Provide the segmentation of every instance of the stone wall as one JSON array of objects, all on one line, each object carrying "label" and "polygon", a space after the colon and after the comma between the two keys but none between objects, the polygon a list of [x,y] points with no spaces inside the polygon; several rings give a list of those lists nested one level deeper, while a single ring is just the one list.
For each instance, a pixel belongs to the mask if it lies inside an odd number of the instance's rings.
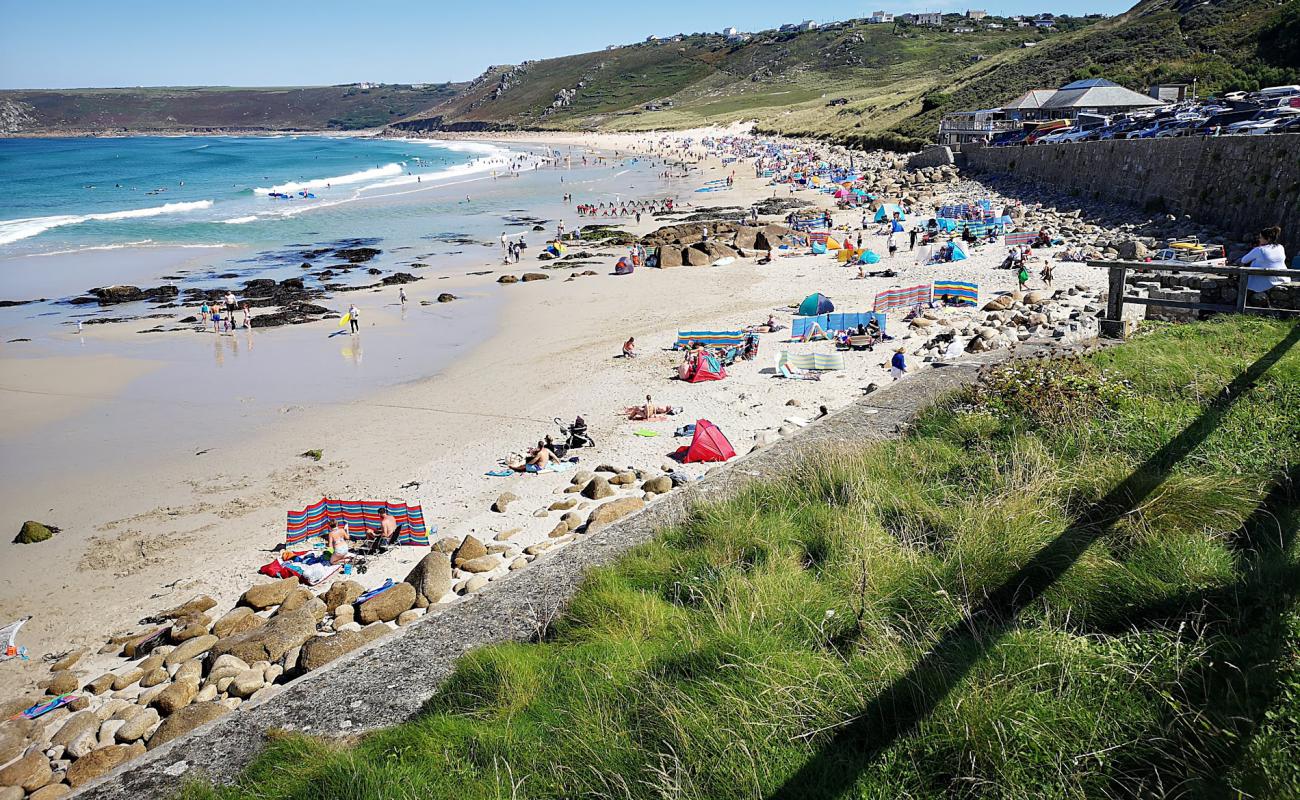
[{"label": "stone wall", "polygon": [[990,148],[974,144],[961,147],[967,169],[987,173],[1004,173],[1078,193],[1090,199],[1127,202],[1150,211],[1184,214],[1243,238],[1268,225],[1280,225],[1289,257],[1300,253],[1300,133],[1255,136],[1199,137],[1112,141]]},{"label": "stone wall", "polygon": [[944,145],[939,145],[926,148],[921,152],[910,157],[907,162],[907,168],[913,169],[951,165],[955,164],[954,148]]}]

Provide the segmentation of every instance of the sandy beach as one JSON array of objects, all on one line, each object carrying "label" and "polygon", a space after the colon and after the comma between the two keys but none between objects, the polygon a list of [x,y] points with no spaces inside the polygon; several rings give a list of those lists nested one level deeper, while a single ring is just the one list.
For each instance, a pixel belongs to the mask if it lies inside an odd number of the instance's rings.
[{"label": "sandy beach", "polygon": [[[549,270],[550,280],[499,286],[498,276],[537,270],[534,249],[519,264],[502,268],[497,252],[486,251],[482,269],[494,272],[407,284],[407,310],[396,303],[396,286],[357,297],[366,309],[361,335],[323,340],[319,334],[338,330],[333,320],[271,331],[238,332],[223,346],[273,348],[286,341],[284,369],[292,369],[297,347],[329,347],[332,357],[399,358],[422,347],[420,339],[403,335],[406,315],[440,307],[420,305],[448,291],[463,298],[445,309],[451,323],[460,303],[481,302],[492,322],[458,349],[455,358],[410,383],[367,390],[345,403],[310,397],[282,404],[273,421],[251,421],[239,435],[214,438],[203,430],[201,405],[193,408],[194,425],[161,437],[152,460],[143,464],[70,463],[55,476],[35,483],[18,480],[1,492],[0,530],[16,532],[26,518],[62,527],[55,539],[36,546],[0,544],[0,622],[31,614],[21,638],[31,660],[0,665],[7,694],[18,694],[48,674],[42,657],[85,646],[96,652],[109,637],[137,630],[136,621],[202,592],[226,609],[252,582],[284,537],[285,512],[324,497],[395,498],[422,503],[436,539],[472,534],[485,541],[505,534],[520,547],[546,538],[559,514],[537,515],[569,485],[569,474],[486,476],[502,458],[519,452],[580,413],[590,424],[598,449],[576,451],[585,470],[604,463],[656,471],[679,444],[673,429],[701,418],[715,422],[744,454],[760,432],[799,426],[823,405],[833,410],[861,399],[868,384],[888,381],[887,348],[845,354],[846,368],[815,382],[789,381],[773,375],[778,352],[832,352],[831,342],[786,343],[787,332],[763,335],[758,359],[734,365],[725,381],[690,385],[673,379],[682,355],[669,349],[679,329],[737,329],[774,315],[789,326],[791,306],[815,291],[831,297],[839,311],[867,311],[881,289],[941,279],[977,281],[982,299],[1017,287],[1014,272],[993,269],[1006,254],[1001,246],[982,247],[963,262],[919,267],[905,242],[898,255],[875,266],[898,270],[900,277],[854,279],[856,272],[825,255],[778,258],[763,266],[748,258],[725,266],[640,269],[628,277],[608,274],[623,247],[602,250],[603,266]],[[82,333],[102,344],[82,357],[16,358],[10,345],[0,352],[0,439],[23,434],[93,436],[122,414],[167,416],[146,402],[122,402],[132,384],[159,368],[141,347],[117,354],[111,342],[126,342],[143,323],[121,323]],[[775,191],[749,167],[708,158],[689,182],[696,185],[737,172],[733,190],[681,198],[703,205],[747,207]],[[563,136],[519,135],[520,141],[627,154],[662,136],[602,134]],[[367,586],[402,577],[426,551],[412,546],[375,559],[361,581]],[[684,412],[662,421],[630,422],[619,412],[647,396]],[[1079,264],[1058,264],[1055,287],[1103,286],[1105,273]],[[608,222],[643,236],[668,222],[646,215],[639,225],[627,217]],[[87,676],[121,661],[101,654],[78,665]],[[904,348],[913,343],[899,315],[891,315],[889,330]],[[490,511],[491,501],[506,490],[518,496],[504,514]],[[642,357],[618,359],[621,344],[634,336]],[[830,196],[805,190],[793,196],[829,208]],[[835,223],[856,226],[860,211],[839,211]],[[864,231],[867,246],[884,254],[884,237]],[[972,309],[943,309],[947,318],[970,318]],[[299,455],[315,448],[324,453],[319,463]],[[697,476],[709,465],[687,465],[678,469]],[[10,461],[6,470],[20,479],[23,465]],[[606,223],[569,215],[568,224]],[[566,280],[584,268],[600,274]],[[241,385],[236,391],[256,395],[257,385]],[[929,368],[913,357],[913,370]]]}]

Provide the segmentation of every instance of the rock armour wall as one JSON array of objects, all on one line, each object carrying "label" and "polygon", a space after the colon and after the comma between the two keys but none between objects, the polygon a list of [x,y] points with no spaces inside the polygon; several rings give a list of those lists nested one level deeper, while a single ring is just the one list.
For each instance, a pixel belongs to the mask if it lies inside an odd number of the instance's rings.
[{"label": "rock armour wall", "polygon": [[1047,184],[1094,199],[1125,201],[1153,212],[1186,214],[1201,222],[1211,223],[1243,238],[1268,225],[1281,225],[1288,255],[1300,254],[1300,133],[1256,136],[1202,137],[1110,141],[993,148],[972,144],[961,147],[967,168],[975,172],[1002,173]]}]

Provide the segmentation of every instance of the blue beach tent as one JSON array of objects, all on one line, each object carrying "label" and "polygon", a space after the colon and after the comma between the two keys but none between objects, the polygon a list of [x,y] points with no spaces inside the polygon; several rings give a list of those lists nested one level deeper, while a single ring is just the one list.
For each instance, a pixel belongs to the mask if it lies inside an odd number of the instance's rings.
[{"label": "blue beach tent", "polygon": [[968,256],[962,244],[957,241],[952,241],[952,261],[958,261],[967,259]]},{"label": "blue beach tent", "polygon": [[798,316],[815,316],[832,312],[834,311],[834,306],[830,299],[820,293],[815,293],[806,297],[802,302],[796,312]]},{"label": "blue beach tent", "polygon": [[892,219],[894,212],[898,214],[900,220],[906,220],[907,216],[899,206],[895,204],[883,204],[877,211],[874,217],[874,221],[878,222]]}]

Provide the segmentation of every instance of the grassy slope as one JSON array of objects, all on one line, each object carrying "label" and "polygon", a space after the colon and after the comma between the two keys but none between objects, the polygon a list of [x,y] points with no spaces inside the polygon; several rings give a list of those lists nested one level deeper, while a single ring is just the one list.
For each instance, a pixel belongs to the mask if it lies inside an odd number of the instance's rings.
[{"label": "grassy slope", "polygon": [[927,413],[906,439],[827,455],[732,501],[699,510],[694,519],[591,577],[542,643],[488,647],[466,657],[420,718],[342,748],[295,735],[277,739],[234,789],[187,788],[187,798],[632,797],[971,797],[1238,796],[1282,798],[1300,794],[1300,559],[1295,539],[1300,503],[1300,325],[1241,318],[1164,329],[1085,360],[1018,366]]},{"label": "grassy slope", "polygon": [[96,89],[36,91],[0,91],[0,103],[11,101],[22,105],[44,130],[143,131],[227,128],[250,130],[299,130],[354,129],[380,127],[436,103],[457,92],[459,86],[443,84],[419,89],[394,85],[365,91],[355,86],[261,88],[181,87],[138,89]]}]

